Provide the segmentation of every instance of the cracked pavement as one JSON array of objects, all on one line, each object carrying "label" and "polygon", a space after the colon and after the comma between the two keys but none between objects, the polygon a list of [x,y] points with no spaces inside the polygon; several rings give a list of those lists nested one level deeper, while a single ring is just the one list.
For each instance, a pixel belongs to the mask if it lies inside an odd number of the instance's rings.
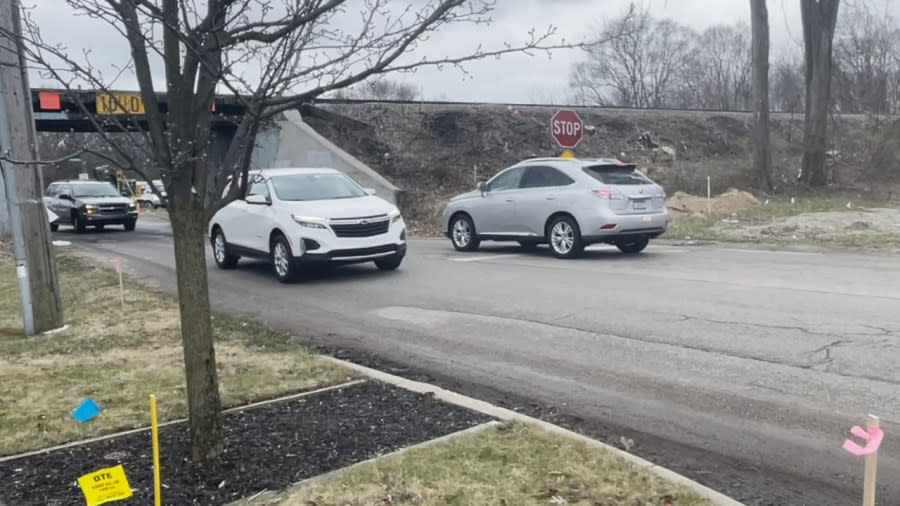
[{"label": "cracked pavement", "polygon": [[[858,501],[863,465],[840,448],[849,428],[870,413],[880,416],[887,436],[879,460],[880,497],[900,497],[900,417],[900,282],[900,263],[895,255],[804,250],[780,251],[711,246],[681,248],[653,243],[643,255],[624,256],[609,248],[591,249],[584,260],[554,260],[545,249],[530,254],[513,247],[487,245],[475,254],[458,254],[443,240],[412,240],[406,262],[397,273],[382,273],[369,266],[345,267],[289,286],[277,284],[265,264],[247,262],[233,272],[210,271],[211,294],[217,309],[250,316],[293,333],[300,341],[366,353],[441,380],[449,387],[477,394],[482,387],[544,405],[579,420],[578,428],[614,443],[633,438],[636,453],[750,504],[845,504]],[[102,261],[122,257],[128,273],[165,290],[174,290],[172,248],[166,225],[144,221],[136,233],[56,234]]]}]

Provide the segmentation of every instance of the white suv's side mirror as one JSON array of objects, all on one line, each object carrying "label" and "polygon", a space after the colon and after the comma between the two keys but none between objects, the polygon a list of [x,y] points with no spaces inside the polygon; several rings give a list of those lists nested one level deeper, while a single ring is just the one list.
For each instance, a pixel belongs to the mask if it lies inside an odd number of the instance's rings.
[{"label": "white suv's side mirror", "polygon": [[364,190],[366,194],[370,196],[374,196],[376,194],[376,190],[371,188],[365,188]]},{"label": "white suv's side mirror", "polygon": [[268,196],[262,195],[257,194],[255,195],[251,195],[247,196],[245,200],[248,204],[257,205],[268,205],[272,204]]}]

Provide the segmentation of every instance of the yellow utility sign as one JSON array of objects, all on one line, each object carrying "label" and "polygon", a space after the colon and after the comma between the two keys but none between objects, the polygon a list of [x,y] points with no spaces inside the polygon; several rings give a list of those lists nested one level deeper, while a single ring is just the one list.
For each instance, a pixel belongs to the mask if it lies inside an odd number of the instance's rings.
[{"label": "yellow utility sign", "polygon": [[132,490],[128,482],[123,465],[119,465],[114,467],[102,469],[78,478],[78,483],[84,494],[88,506],[98,506],[110,502],[122,500],[132,497]]},{"label": "yellow utility sign", "polygon": [[113,93],[101,93],[96,95],[96,110],[98,115],[121,115],[125,114],[134,115],[142,115],[146,112],[144,104],[140,95],[135,93],[124,93],[117,92]]}]

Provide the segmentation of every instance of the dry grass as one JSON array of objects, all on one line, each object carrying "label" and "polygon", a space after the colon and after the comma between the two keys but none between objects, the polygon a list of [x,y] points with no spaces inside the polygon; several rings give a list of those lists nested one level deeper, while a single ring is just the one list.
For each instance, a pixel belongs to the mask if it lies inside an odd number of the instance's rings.
[{"label": "dry grass", "polygon": [[[58,260],[68,331],[53,335],[28,338],[22,336],[19,301],[12,262],[0,259],[0,455],[8,455],[114,431],[148,425],[147,394],[158,396],[161,419],[168,420],[186,416],[186,400],[177,306],[175,299],[126,281],[126,315],[121,312],[116,274],[94,267],[75,257],[63,255]],[[288,342],[288,337],[257,324],[219,315],[215,319],[221,391],[226,407],[342,382],[355,375],[309,354],[306,350]],[[68,416],[77,403],[90,395],[105,409],[97,419],[82,425]]]},{"label": "dry grass", "polygon": [[379,460],[350,470],[333,479],[276,493],[270,493],[236,504],[260,506],[354,506],[409,505],[433,506],[444,505],[536,505],[559,504],[604,505],[706,505],[710,503],[684,487],[675,485],[606,452],[569,438],[553,434],[528,424],[514,423]]}]

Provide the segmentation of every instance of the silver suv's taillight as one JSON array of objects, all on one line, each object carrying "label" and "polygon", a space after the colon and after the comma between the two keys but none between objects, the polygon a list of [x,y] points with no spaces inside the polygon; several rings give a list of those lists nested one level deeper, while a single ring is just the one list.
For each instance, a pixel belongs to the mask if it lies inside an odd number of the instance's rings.
[{"label": "silver suv's taillight", "polygon": [[603,187],[595,189],[591,191],[593,195],[597,196],[599,198],[611,200],[621,200],[626,199],[624,195],[616,189],[607,187]]}]

